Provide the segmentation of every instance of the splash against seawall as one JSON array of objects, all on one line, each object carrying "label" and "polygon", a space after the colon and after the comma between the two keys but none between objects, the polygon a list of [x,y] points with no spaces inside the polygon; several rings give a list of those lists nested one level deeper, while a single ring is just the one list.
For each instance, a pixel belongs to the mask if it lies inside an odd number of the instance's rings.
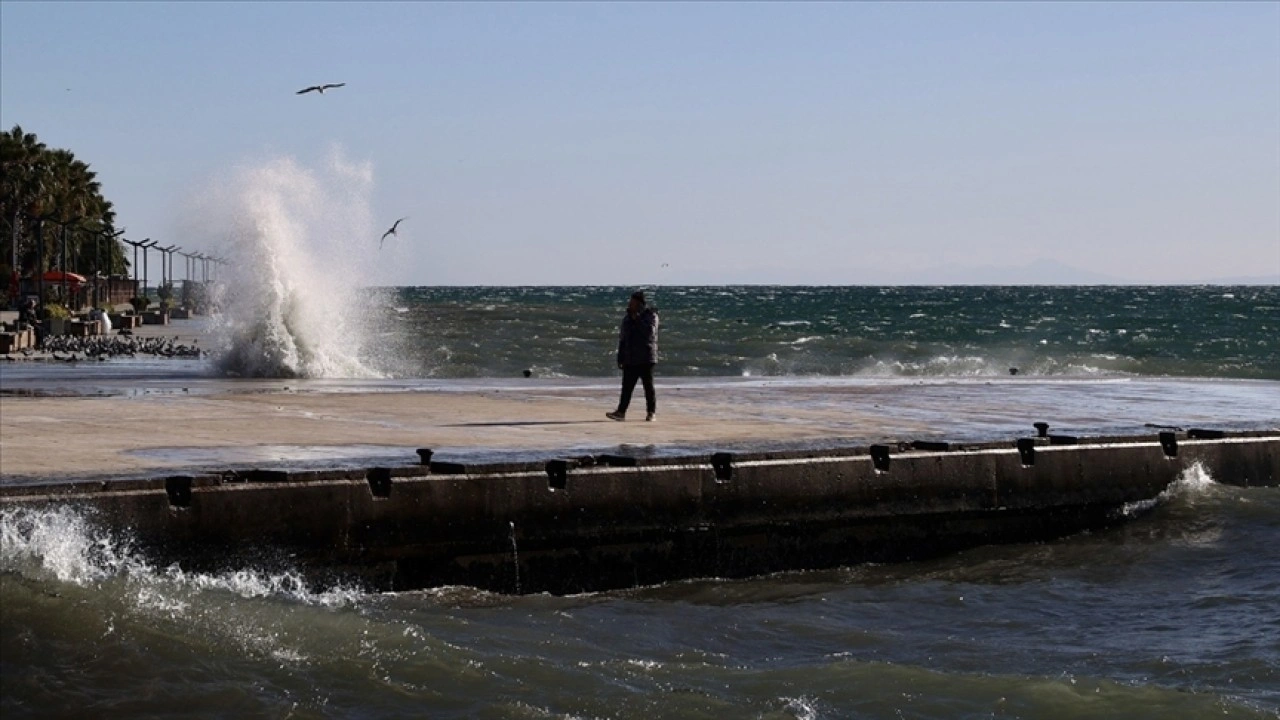
[{"label": "splash against seawall", "polygon": [[374,303],[361,301],[370,271],[366,240],[371,228],[368,198],[372,183],[371,167],[347,163],[335,149],[321,170],[304,167],[292,158],[279,158],[241,168],[200,200],[200,231],[208,235],[227,262],[215,297],[215,324],[217,368],[229,375],[253,377],[354,378],[378,376],[361,359],[371,320],[366,311]]}]

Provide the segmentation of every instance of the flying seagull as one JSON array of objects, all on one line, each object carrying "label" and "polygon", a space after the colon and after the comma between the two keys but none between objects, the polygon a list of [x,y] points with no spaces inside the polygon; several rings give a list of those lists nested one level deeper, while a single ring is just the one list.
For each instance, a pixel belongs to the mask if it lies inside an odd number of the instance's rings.
[{"label": "flying seagull", "polygon": [[396,220],[394,224],[383,234],[380,240],[379,247],[381,248],[384,241],[390,235],[397,235],[398,226],[403,220],[408,219],[407,216]]},{"label": "flying seagull", "polygon": [[298,91],[296,94],[303,94],[315,91],[323,94],[326,89],[341,87],[345,85],[345,83],[332,83],[334,84],[313,85]]}]

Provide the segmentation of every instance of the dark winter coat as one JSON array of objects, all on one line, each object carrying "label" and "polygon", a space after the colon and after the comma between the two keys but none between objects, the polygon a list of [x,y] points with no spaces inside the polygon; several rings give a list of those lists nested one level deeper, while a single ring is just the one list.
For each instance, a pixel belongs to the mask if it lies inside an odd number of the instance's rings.
[{"label": "dark winter coat", "polygon": [[625,315],[621,323],[617,356],[618,364],[624,366],[636,366],[657,363],[658,354],[657,339],[659,320],[657,313],[653,309],[645,307],[634,317],[629,313]]}]

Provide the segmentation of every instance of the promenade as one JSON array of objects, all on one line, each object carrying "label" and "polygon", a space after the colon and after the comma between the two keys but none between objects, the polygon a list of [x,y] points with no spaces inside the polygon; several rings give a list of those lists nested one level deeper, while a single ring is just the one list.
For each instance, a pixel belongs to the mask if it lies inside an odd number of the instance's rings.
[{"label": "promenade", "polygon": [[[514,452],[536,457],[576,451],[668,455],[712,450],[907,442],[920,439],[959,442],[1004,442],[1034,434],[1033,422],[1048,422],[1055,434],[1155,436],[1161,426],[1261,430],[1280,429],[1280,383],[1163,379],[1003,378],[966,380],[786,378],[670,378],[658,373],[659,410],[656,423],[644,422],[642,393],[633,398],[632,417],[622,424],[603,417],[617,401],[618,379],[504,378],[480,380],[260,380],[218,378],[197,363],[162,359],[103,363],[65,363],[25,360],[0,363],[0,484],[32,479],[145,476],[183,471],[396,459],[413,462],[417,448],[432,448],[440,457],[482,461]],[[136,333],[208,345],[201,320],[178,321],[166,326],[143,326]]]}]

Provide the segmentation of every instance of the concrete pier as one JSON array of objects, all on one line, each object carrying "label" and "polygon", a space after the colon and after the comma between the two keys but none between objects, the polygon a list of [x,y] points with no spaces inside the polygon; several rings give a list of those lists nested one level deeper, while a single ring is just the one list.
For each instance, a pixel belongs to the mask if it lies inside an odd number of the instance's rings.
[{"label": "concrete pier", "polygon": [[[1218,482],[1274,486],[1280,476],[1280,383],[1242,380],[1005,378],[920,380],[661,378],[658,422],[616,422],[603,416],[617,402],[617,378],[336,381],[221,379],[185,365],[0,363],[0,514],[68,505],[83,509],[89,522],[126,536],[153,561],[193,569],[296,568],[318,583],[352,579],[375,589],[465,584],[505,592],[576,592],[699,577],[723,577],[925,557],[980,544],[1042,540],[1130,519],[1197,463]],[[137,334],[172,333],[166,326],[142,326]]]},{"label": "concrete pier", "polygon": [[1042,540],[1130,519],[1197,464],[1220,481],[1260,487],[1280,485],[1280,433],[1190,430],[1137,437],[1080,437],[1047,434],[991,443],[957,444],[935,441],[769,452],[715,452],[677,457],[550,453],[536,461],[473,464],[441,461],[426,447],[398,464],[328,470],[241,469],[103,481],[33,482],[0,486],[0,512],[68,503],[87,510],[94,523],[127,530],[140,549],[158,562],[177,562],[190,570],[283,563],[318,581],[354,578],[372,588],[403,589],[462,584],[504,592],[582,592],[696,577],[738,577],[775,571],[825,568],[859,562],[917,559],[981,544]]}]

